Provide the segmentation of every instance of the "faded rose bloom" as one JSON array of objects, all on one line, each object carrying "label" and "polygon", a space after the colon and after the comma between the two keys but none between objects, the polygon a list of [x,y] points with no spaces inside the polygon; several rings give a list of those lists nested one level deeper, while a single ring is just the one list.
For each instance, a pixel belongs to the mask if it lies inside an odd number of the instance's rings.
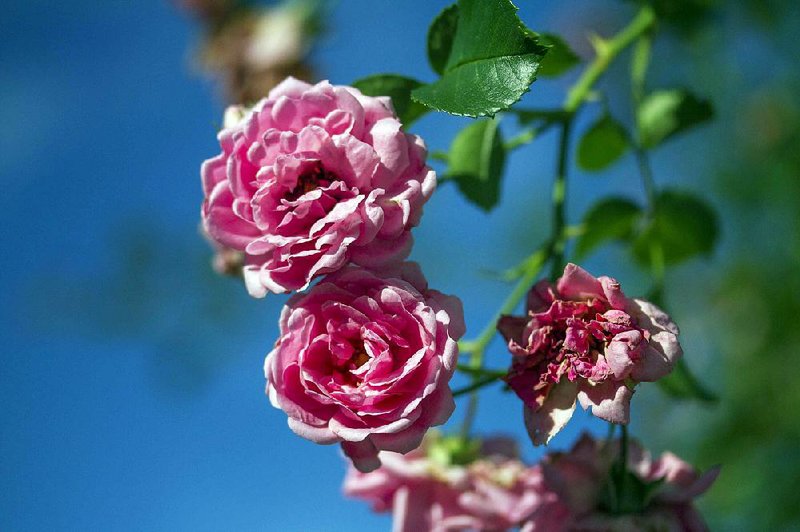
[{"label": "faded rose bloom", "polygon": [[523,401],[525,423],[534,444],[547,443],[571,418],[577,399],[585,410],[591,407],[593,415],[614,423],[627,424],[629,420],[629,407],[636,383],[643,381],[654,381],[668,374],[682,353],[678,340],[679,329],[662,310],[647,301],[626,298],[616,280],[603,276],[596,278],[575,264],[569,264],[555,286],[543,280],[532,288],[528,296],[528,317],[503,316],[498,323],[498,328],[507,341],[514,360],[505,380]]},{"label": "faded rose bloom", "polygon": [[668,451],[655,460],[635,442],[630,442],[627,467],[631,476],[626,487],[630,491],[624,496],[625,506],[611,507],[610,491],[613,485],[609,480],[612,474],[612,466],[619,455],[619,440],[610,445],[602,441],[596,441],[590,436],[584,435],[568,453],[552,453],[543,460],[544,487],[553,496],[543,498],[543,502],[523,527],[521,532],[571,532],[575,531],[610,532],[660,531],[669,532],[701,532],[708,529],[692,501],[709,489],[719,474],[720,468],[714,467],[701,475],[691,466]]},{"label": "faded rose bloom", "polygon": [[287,412],[289,427],[298,435],[318,443],[328,444],[341,442],[343,450],[359,470],[369,471],[379,467],[378,450],[406,453],[418,447],[428,427],[445,423],[455,407],[448,383],[454,371],[458,352],[456,342],[464,333],[463,312],[458,299],[427,288],[426,282],[416,263],[405,263],[392,275],[375,273],[351,266],[327,277],[305,294],[295,294],[284,307],[280,320],[280,337],[265,363],[268,396],[273,405]]},{"label": "faded rose bloom", "polygon": [[290,3],[263,10],[259,12],[252,32],[246,46],[243,59],[248,66],[254,70],[269,70],[301,62],[307,55],[311,47],[311,42],[308,37],[306,29],[309,25],[308,19],[312,13],[312,8],[298,3]]},{"label": "faded rose bloom", "polygon": [[301,0],[282,3],[268,8],[240,7],[234,12],[229,10],[208,22],[212,29],[201,51],[200,60],[203,69],[223,80],[229,100],[235,102],[255,102],[289,75],[306,79],[313,77],[311,68],[307,60],[315,38],[314,29],[320,16],[318,2]]},{"label": "faded rose bloom", "polygon": [[445,465],[429,457],[424,446],[405,456],[389,452],[380,452],[381,469],[364,474],[351,467],[345,479],[344,490],[346,495],[367,500],[377,512],[393,511],[393,532],[407,532],[430,531],[437,532],[470,530],[481,531],[499,531],[517,527],[531,515],[546,500],[554,499],[554,495],[544,489],[540,467],[527,467],[514,455],[488,451],[498,440],[488,440],[479,458],[465,465]]},{"label": "faded rose bloom", "polygon": [[423,205],[436,187],[436,175],[425,163],[426,151],[421,138],[403,132],[388,98],[363,96],[358,90],[322,82],[313,86],[289,77],[237,123],[218,134],[223,153],[203,163],[202,174],[205,199],[201,213],[206,232],[222,246],[245,252],[244,277],[249,294],[261,298],[269,291],[279,293],[307,288],[314,277],[338,270],[350,262],[375,269],[402,262],[412,247],[410,229],[419,222]]}]

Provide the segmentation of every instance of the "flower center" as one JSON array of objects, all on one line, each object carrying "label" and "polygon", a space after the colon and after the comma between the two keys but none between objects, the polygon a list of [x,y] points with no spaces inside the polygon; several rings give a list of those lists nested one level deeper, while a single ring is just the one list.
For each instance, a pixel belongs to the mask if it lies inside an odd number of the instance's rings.
[{"label": "flower center", "polygon": [[340,365],[335,373],[335,380],[341,384],[357,388],[363,383],[363,376],[355,373],[365,364],[371,359],[364,347],[363,342],[352,342],[353,351],[349,358]]},{"label": "flower center", "polygon": [[333,182],[338,180],[338,176],[332,173],[327,171],[321,163],[317,162],[314,166],[307,170],[297,178],[297,182],[294,188],[286,194],[285,198],[290,201],[294,201],[303,195],[320,187],[328,186]]},{"label": "flower center", "polygon": [[365,349],[363,345],[356,347],[354,352],[348,361],[348,365],[351,370],[360,368],[362,366],[370,360],[370,356],[366,353]]}]

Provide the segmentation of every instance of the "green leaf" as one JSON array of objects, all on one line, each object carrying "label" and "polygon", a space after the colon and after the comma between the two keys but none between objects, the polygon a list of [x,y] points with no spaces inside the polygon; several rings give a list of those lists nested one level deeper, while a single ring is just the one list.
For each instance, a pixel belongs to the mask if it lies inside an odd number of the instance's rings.
[{"label": "green leaf", "polygon": [[501,179],[504,169],[506,152],[503,146],[503,139],[498,127],[500,119],[484,119],[473,123],[462,130],[453,141],[449,154],[449,165],[446,177],[455,181],[461,192],[472,202],[487,211],[493,208],[499,201]]},{"label": "green leaf", "polygon": [[450,55],[457,26],[459,13],[457,4],[453,4],[442,11],[434,20],[429,29],[428,34],[427,46],[428,58],[432,68],[437,74],[442,75]]},{"label": "green leaf", "polygon": [[[449,55],[444,67],[442,77],[434,83],[417,88],[412,91],[412,99],[434,109],[457,115],[476,117],[481,116],[492,116],[499,111],[506,109],[519,100],[535,79],[541,61],[547,51],[531,34],[516,15],[516,7],[508,0],[458,0],[458,20]],[[447,44],[428,55],[435,57],[433,61],[434,68],[441,65],[441,55]]]},{"label": "green leaf", "polygon": [[539,42],[548,48],[547,54],[542,61],[539,71],[539,75],[547,77],[556,77],[568,71],[581,62],[580,59],[564,40],[560,36],[553,34],[541,34]]},{"label": "green leaf", "polygon": [[420,117],[431,110],[426,107],[410,99],[411,90],[418,87],[423,83],[413,79],[393,74],[377,74],[358,80],[352,85],[367,96],[387,96],[391,97],[395,110],[403,125],[407,127]]},{"label": "green leaf", "polygon": [[605,115],[588,129],[579,142],[577,153],[577,162],[582,169],[590,171],[597,171],[605,169],[621,157],[629,147],[628,135],[624,127],[609,115]]},{"label": "green leaf", "polygon": [[691,399],[706,402],[716,402],[719,398],[707,389],[691,372],[683,359],[679,359],[670,374],[663,378],[657,381],[662,390],[670,396],[681,399]]},{"label": "green leaf", "polygon": [[586,256],[597,247],[609,241],[616,240],[628,240],[632,238],[636,228],[642,217],[642,210],[637,204],[627,199],[618,197],[611,197],[602,200],[597,203],[588,211],[583,220],[584,231],[579,238],[576,245],[576,256],[581,258]]},{"label": "green leaf", "polygon": [[708,255],[712,252],[718,236],[718,225],[715,211],[703,200],[685,192],[664,189],[655,199],[653,217],[634,242],[633,249],[634,256],[641,264],[652,265],[654,249],[662,254],[664,264],[671,265],[677,264],[698,255]]},{"label": "green leaf", "polygon": [[708,101],[700,99],[683,89],[655,91],[644,98],[638,110],[637,119],[642,145],[646,148],[653,148],[668,139],[694,126],[709,120],[713,117],[713,110],[711,105]]}]

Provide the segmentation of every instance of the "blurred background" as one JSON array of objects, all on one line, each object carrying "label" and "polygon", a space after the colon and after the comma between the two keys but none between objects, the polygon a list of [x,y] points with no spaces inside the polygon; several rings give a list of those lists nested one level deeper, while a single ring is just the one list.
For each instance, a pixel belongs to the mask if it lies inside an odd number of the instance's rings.
[{"label": "blurred background", "polygon": [[[434,79],[425,59],[426,27],[447,2],[351,0],[320,5],[321,17],[306,17],[296,31],[240,13],[222,23],[217,11],[225,0],[70,1],[4,0],[0,20],[0,246],[0,350],[0,530],[389,530],[390,519],[340,495],[345,463],[336,447],[317,446],[294,436],[264,395],[263,358],[276,338],[278,313],[285,297],[251,300],[236,279],[219,276],[211,268],[212,250],[199,234],[199,164],[219,151],[215,136],[226,101],[257,98],[287,73],[344,84],[376,72],[395,72],[426,80]],[[655,451],[670,449],[704,469],[722,462],[722,476],[700,505],[713,530],[800,530],[796,491],[800,470],[800,326],[800,50],[800,4],[790,0],[685,0],[663,3],[671,15],[657,39],[648,86],[686,86],[714,102],[716,119],[653,153],[656,182],[700,194],[718,210],[721,238],[714,254],[667,271],[666,305],[682,328],[687,365],[720,400],[715,404],[672,400],[653,385],[643,385],[634,404],[633,434]],[[499,209],[487,214],[465,201],[453,185],[443,185],[426,208],[412,257],[421,263],[432,286],[463,298],[470,333],[479,332],[510,289],[490,273],[513,266],[532,251],[549,231],[549,187],[555,167],[556,138],[551,132],[510,156]],[[534,30],[558,32],[585,58],[590,56],[587,34],[611,35],[631,18],[635,4],[613,0],[519,2],[521,18]],[[574,223],[601,194],[643,195],[631,155],[602,174],[571,173],[569,216]],[[509,432],[526,442],[519,401],[496,386],[483,391],[476,425],[482,432]],[[617,276],[629,295],[645,294],[650,282],[619,247],[609,246],[583,263],[593,273]],[[444,150],[467,120],[429,113],[411,128],[434,150]],[[615,115],[630,120],[625,57],[602,84]],[[533,107],[557,106],[580,68],[555,81],[538,81],[524,102]],[[552,443],[556,449],[568,448],[582,429],[604,435],[605,427],[582,412]],[[509,359],[497,341],[487,356],[488,367],[503,368]],[[577,125],[579,131],[599,115],[599,106],[588,106]],[[525,444],[524,457],[535,461],[542,453]],[[513,119],[502,126],[509,137],[515,132]],[[459,423],[464,410],[461,402],[451,424]],[[251,45],[255,34],[272,44]],[[274,59],[280,45],[290,54]]]}]

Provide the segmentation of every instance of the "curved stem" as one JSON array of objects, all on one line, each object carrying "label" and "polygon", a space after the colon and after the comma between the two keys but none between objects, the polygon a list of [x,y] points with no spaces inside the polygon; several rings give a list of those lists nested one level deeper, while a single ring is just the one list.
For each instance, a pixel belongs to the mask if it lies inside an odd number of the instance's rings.
[{"label": "curved stem", "polygon": [[485,349],[494,337],[496,330],[496,324],[501,315],[511,313],[527,292],[530,286],[539,274],[550,254],[550,245],[547,244],[532,255],[526,262],[524,272],[517,282],[514,288],[475,341],[460,343],[460,350],[471,353],[467,368],[472,375],[473,383],[454,392],[454,398],[467,393],[471,393],[469,402],[461,430],[462,437],[468,437],[477,409],[477,390],[482,387],[498,380],[501,375],[493,374],[482,377],[478,376],[483,370],[483,361]]},{"label": "curved stem", "polygon": [[[457,397],[468,393],[472,393],[481,388],[497,381],[499,377],[493,376],[489,376],[474,380],[471,384],[459,389],[453,391],[453,396]],[[464,426],[470,426],[475,413],[472,409],[469,409],[464,421]],[[473,394],[470,399],[475,396]]]},{"label": "curved stem", "polygon": [[566,209],[567,179],[569,148],[569,142],[571,127],[571,119],[563,122],[559,145],[558,166],[552,190],[553,218],[552,226],[553,252],[550,277],[554,282],[560,275],[564,267],[564,257],[566,242],[564,231],[566,224]]},{"label": "curved stem", "polygon": [[651,29],[656,21],[656,17],[652,7],[646,6],[641,9],[633,20],[610,40],[604,41],[598,46],[596,57],[568,93],[563,106],[565,111],[574,113],[586,99],[594,85],[606,71],[613,60],[628,46],[641,36]]},{"label": "curved stem", "polygon": [[[460,351],[470,353],[468,367],[472,370],[482,370],[484,351],[495,335],[497,321],[502,315],[512,312],[530,288],[549,258],[554,258],[550,277],[554,279],[563,271],[564,253],[567,240],[566,230],[566,196],[569,141],[572,117],[585,101],[596,83],[617,56],[627,47],[652,28],[656,20],[652,7],[646,6],[641,9],[633,20],[609,41],[598,41],[597,55],[568,93],[561,110],[532,111],[533,119],[545,118],[546,126],[557,124],[562,125],[557,174],[553,186],[553,224],[551,240],[531,256],[521,276],[501,307],[493,316],[476,339],[459,343]],[[454,396],[471,393],[470,401],[462,426],[462,436],[468,436],[477,408],[477,390],[497,380],[496,376],[479,377],[473,373],[473,383],[454,392]],[[527,142],[532,132],[525,132],[517,139],[512,139],[511,146],[516,147]]]},{"label": "curved stem", "polygon": [[[657,189],[647,150],[642,144],[639,126],[638,111],[644,97],[646,72],[649,65],[652,45],[652,35],[647,33],[639,37],[631,64],[631,93],[634,116],[634,133],[631,140],[644,190],[646,203],[645,216],[647,223],[651,223],[655,214]],[[649,248],[651,271],[653,278],[653,287],[650,294],[650,300],[657,304],[662,305],[665,275],[665,263],[663,247],[659,241],[652,240]]]}]

